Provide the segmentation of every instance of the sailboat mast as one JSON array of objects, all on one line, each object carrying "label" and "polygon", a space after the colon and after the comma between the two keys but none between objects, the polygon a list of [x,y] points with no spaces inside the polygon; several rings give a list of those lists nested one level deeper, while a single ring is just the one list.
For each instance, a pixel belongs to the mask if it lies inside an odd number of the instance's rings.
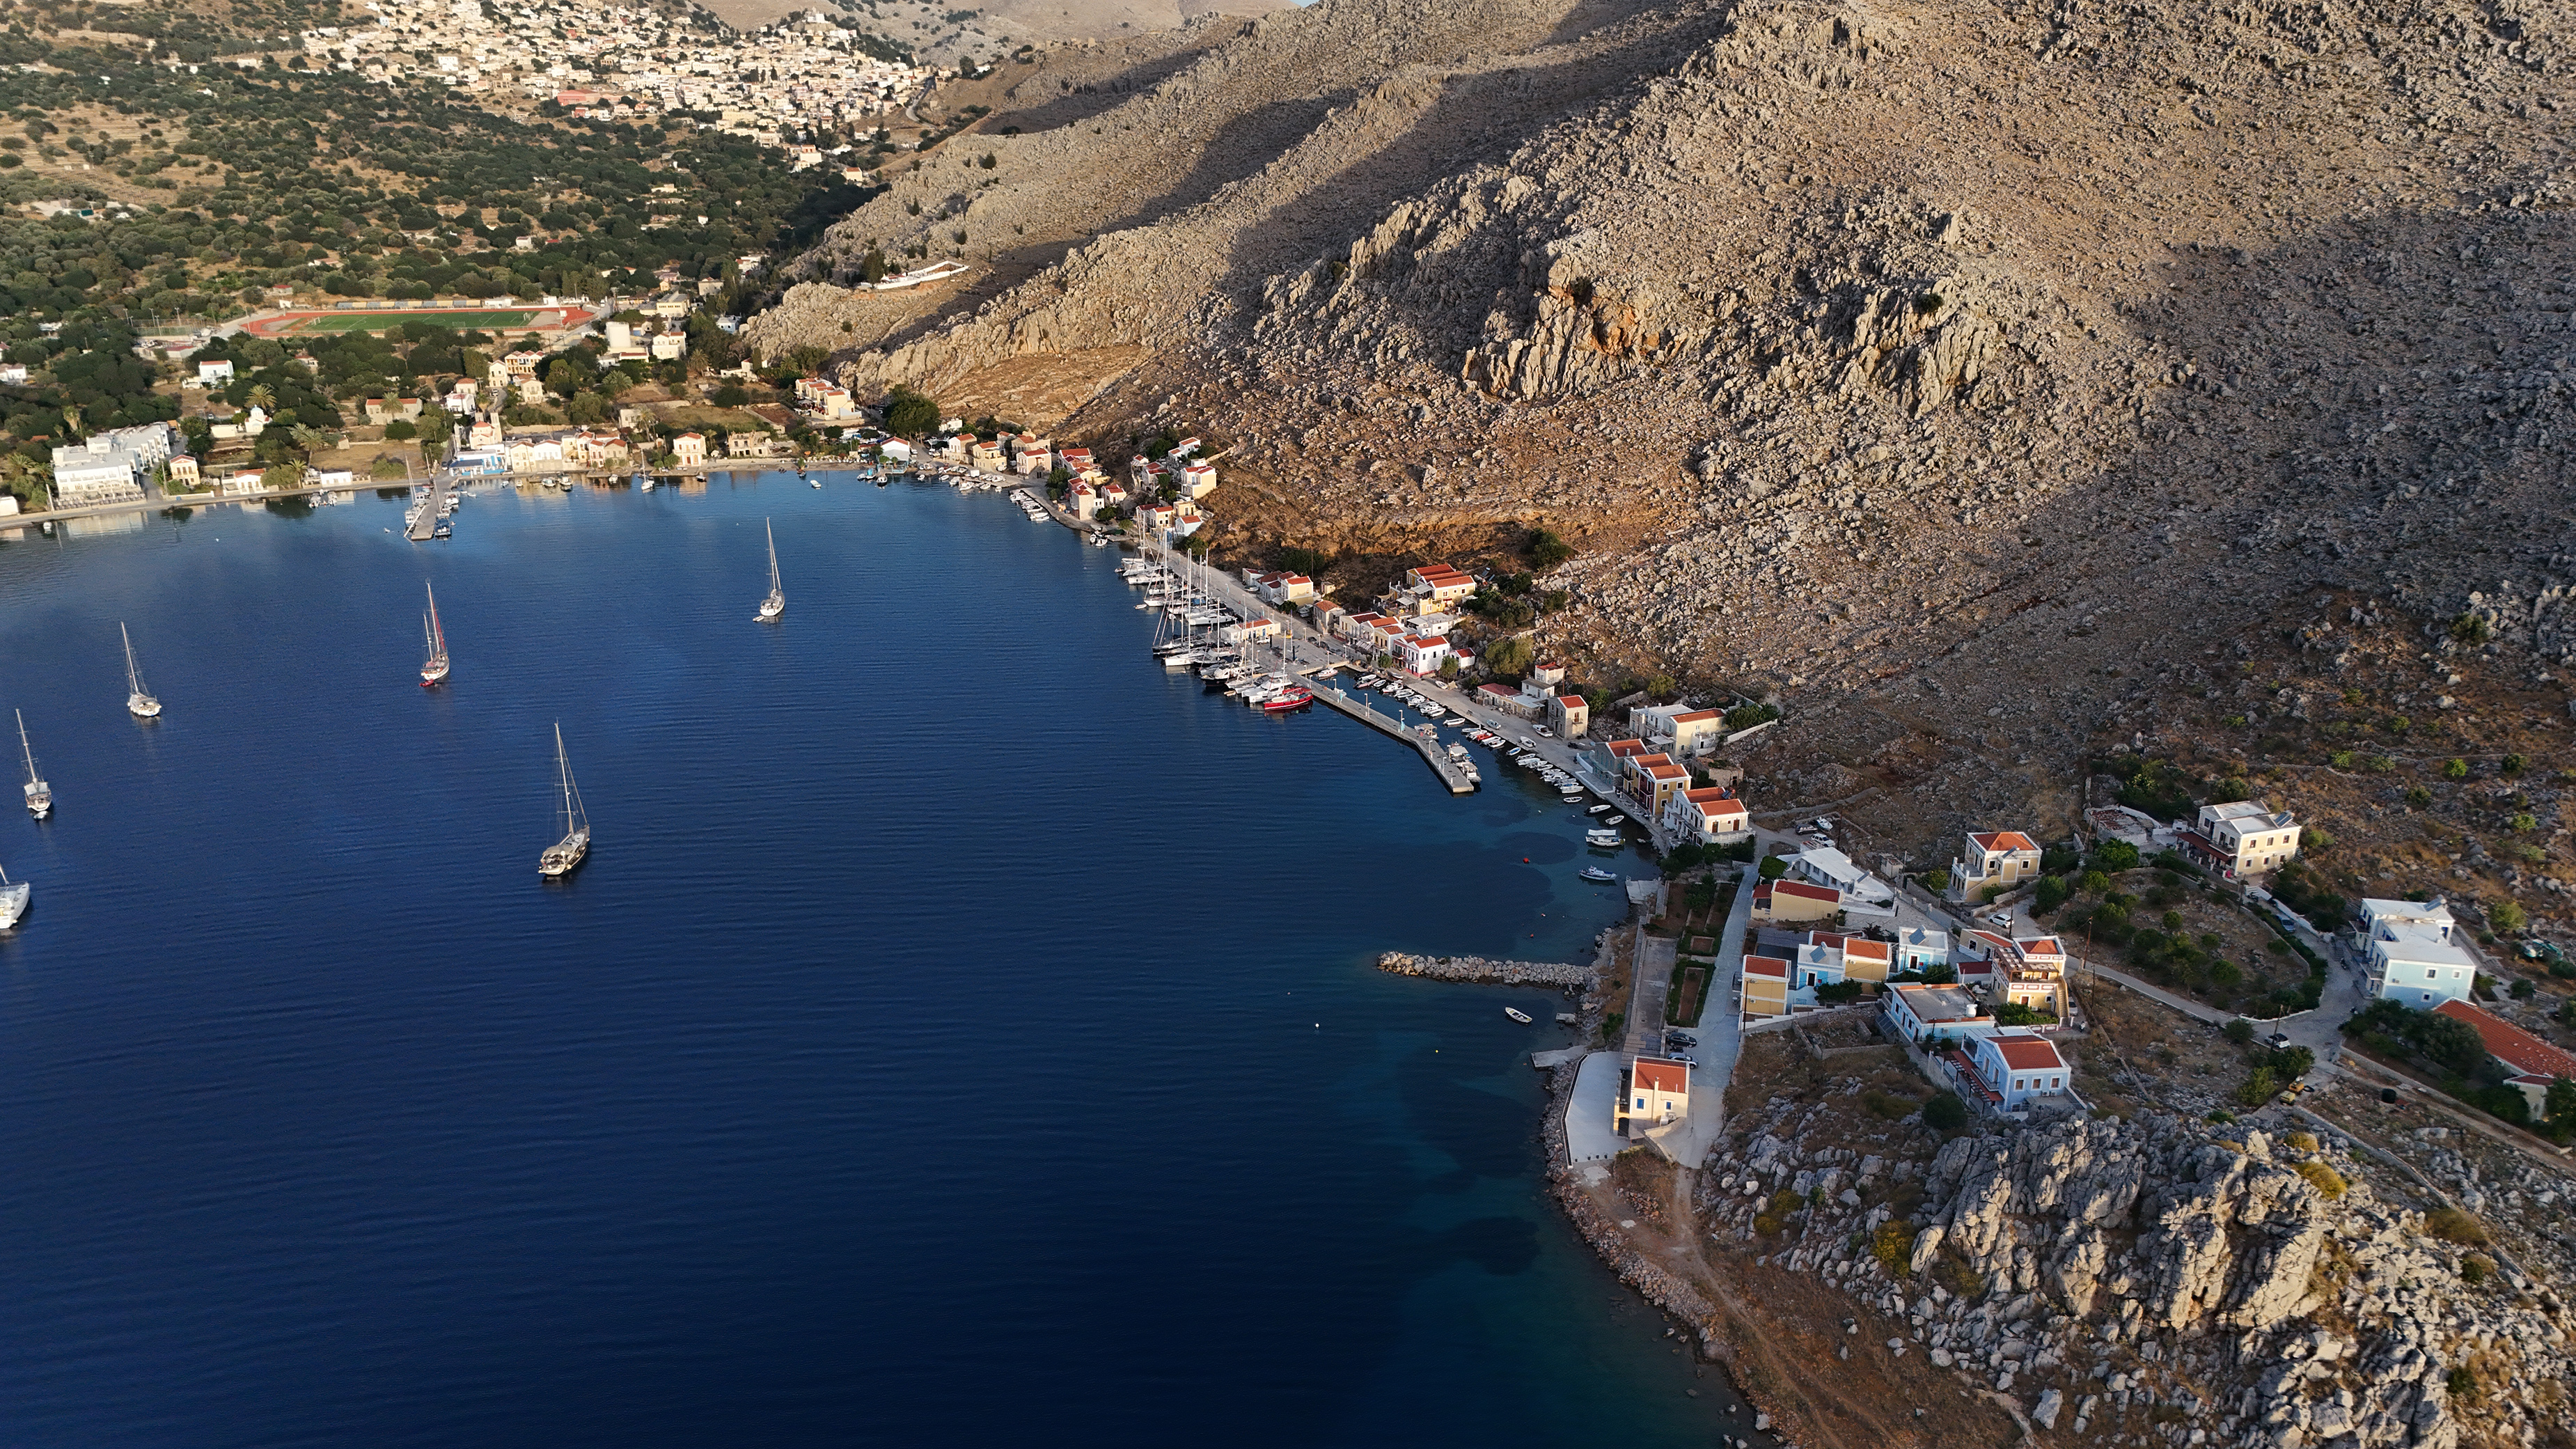
[{"label": "sailboat mast", "polygon": [[23,710],[14,711],[22,740],[22,751],[25,755],[31,783],[39,778],[32,758],[32,752],[23,723]]},{"label": "sailboat mast", "polygon": [[567,755],[558,723],[555,727],[558,745],[559,770],[563,789],[566,830],[568,836],[572,831],[572,794]]},{"label": "sailboat mast", "polygon": [[439,620],[435,606],[434,587],[425,583],[429,602],[429,620],[433,651],[436,655],[444,655],[443,627]]},{"label": "sailboat mast", "polygon": [[120,632],[128,662],[130,691],[138,694],[142,692],[130,642],[130,633],[124,623],[120,620]]}]

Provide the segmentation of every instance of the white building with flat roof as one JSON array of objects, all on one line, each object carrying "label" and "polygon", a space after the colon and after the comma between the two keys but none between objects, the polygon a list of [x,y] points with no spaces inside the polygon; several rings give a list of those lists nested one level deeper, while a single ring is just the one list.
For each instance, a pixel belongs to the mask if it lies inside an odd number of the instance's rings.
[{"label": "white building with flat roof", "polygon": [[145,496],[140,482],[146,471],[139,455],[118,447],[102,436],[73,447],[53,449],[53,498],[58,507],[141,501]]}]

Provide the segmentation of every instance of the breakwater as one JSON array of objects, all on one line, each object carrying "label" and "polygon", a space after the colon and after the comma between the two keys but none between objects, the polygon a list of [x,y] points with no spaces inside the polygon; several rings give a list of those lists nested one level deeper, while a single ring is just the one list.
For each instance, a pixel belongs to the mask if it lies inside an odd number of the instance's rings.
[{"label": "breakwater", "polygon": [[1388,951],[1379,957],[1378,969],[1391,973],[1446,981],[1573,988],[1587,988],[1594,980],[1594,967],[1567,963],[1546,963],[1497,960],[1474,956],[1433,957]]}]

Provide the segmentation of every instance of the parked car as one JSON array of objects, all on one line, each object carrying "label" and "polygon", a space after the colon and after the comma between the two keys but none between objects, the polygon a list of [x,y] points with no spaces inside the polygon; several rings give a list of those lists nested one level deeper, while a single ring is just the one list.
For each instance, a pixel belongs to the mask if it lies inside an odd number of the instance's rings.
[{"label": "parked car", "polygon": [[1687,1047],[1696,1046],[1698,1041],[1693,1034],[1685,1031],[1668,1031],[1666,1035],[1666,1041]]}]

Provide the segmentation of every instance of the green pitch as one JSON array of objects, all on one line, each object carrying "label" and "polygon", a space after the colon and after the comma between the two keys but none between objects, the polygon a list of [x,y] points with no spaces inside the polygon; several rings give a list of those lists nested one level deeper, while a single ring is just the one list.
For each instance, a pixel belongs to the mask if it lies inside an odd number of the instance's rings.
[{"label": "green pitch", "polygon": [[307,332],[381,331],[411,320],[459,329],[526,329],[542,314],[537,310],[496,310],[450,311],[409,310],[339,313],[302,320],[293,330]]}]

